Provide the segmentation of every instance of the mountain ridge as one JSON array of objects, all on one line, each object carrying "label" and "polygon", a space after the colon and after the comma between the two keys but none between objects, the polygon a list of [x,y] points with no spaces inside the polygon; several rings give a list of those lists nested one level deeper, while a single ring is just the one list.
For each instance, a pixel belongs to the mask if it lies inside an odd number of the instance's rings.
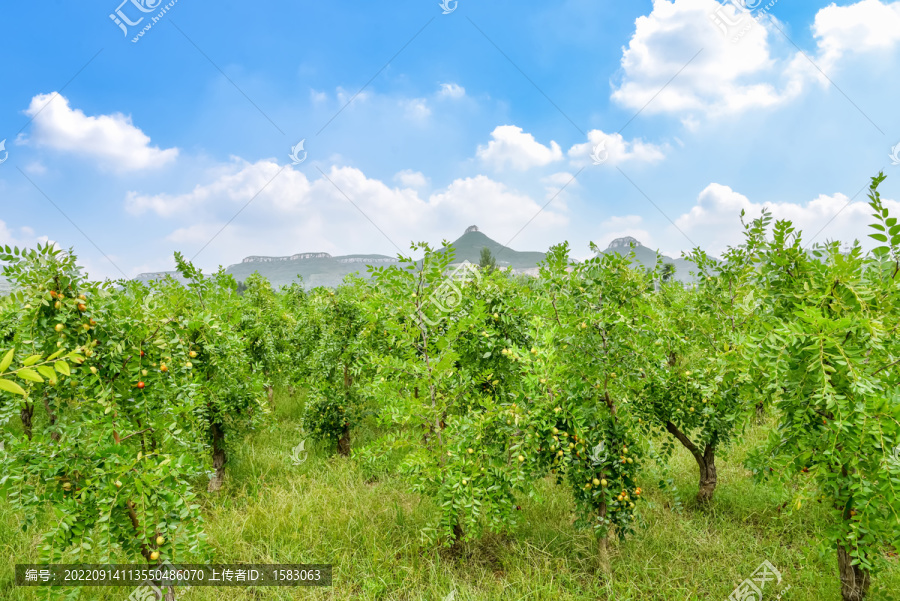
[{"label": "mountain ridge", "polygon": [[[225,271],[241,282],[257,271],[274,286],[279,287],[296,282],[298,275],[302,277],[304,287],[310,288],[318,286],[335,287],[341,283],[348,274],[355,273],[364,278],[369,277],[366,267],[370,265],[382,266],[400,263],[397,258],[379,254],[353,254],[333,256],[326,252],[305,252],[282,256],[251,255],[243,258],[240,262],[227,267]],[[547,253],[535,251],[517,251],[490,238],[474,225],[468,227],[462,235],[450,244],[453,248],[455,265],[465,261],[478,265],[482,248],[489,248],[499,269],[511,268],[515,274],[538,275],[538,263],[545,259]],[[646,268],[653,269],[656,264],[658,252],[645,246],[636,238],[625,236],[613,240],[601,254],[619,253],[626,256],[633,251],[636,262]],[[675,265],[674,279],[687,283],[693,280],[689,273],[692,263],[684,259],[673,259],[661,254],[663,262]],[[146,281],[171,275],[179,279],[177,272],[150,272],[137,275],[135,279]],[[448,247],[443,246],[436,252],[447,252]]]}]

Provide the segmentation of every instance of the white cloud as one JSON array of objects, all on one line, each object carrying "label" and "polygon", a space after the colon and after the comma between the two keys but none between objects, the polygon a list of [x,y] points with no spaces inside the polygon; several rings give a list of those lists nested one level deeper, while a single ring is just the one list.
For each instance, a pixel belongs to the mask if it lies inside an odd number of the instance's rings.
[{"label": "white cloud", "polygon": [[[620,84],[614,87],[612,98],[626,107],[651,113],[681,113],[695,111],[713,114],[732,113],[750,109],[777,106],[797,96],[803,87],[797,72],[778,70],[778,65],[771,55],[769,41],[770,32],[763,22],[755,25],[737,42],[733,42],[714,26],[709,15],[721,9],[734,18],[737,10],[730,3],[725,7],[715,0],[654,0],[652,13],[636,20],[634,33],[621,59],[622,77]],[[684,66],[695,55],[689,66]]]},{"label": "white cloud", "polygon": [[455,83],[440,83],[441,88],[438,94],[440,96],[454,99],[458,99],[464,97],[466,93],[465,88]]},{"label": "white cloud", "polygon": [[35,236],[35,232],[31,227],[25,226],[19,227],[17,231],[11,228],[2,220],[0,220],[0,245],[6,246],[7,245],[22,248],[28,248],[36,246],[39,243],[43,244],[49,241],[48,236]]},{"label": "white cloud", "polygon": [[427,187],[429,184],[429,180],[423,173],[409,169],[398,172],[394,177],[394,181],[407,188],[420,189]]},{"label": "white cloud", "polygon": [[[730,245],[743,243],[743,230],[738,218],[741,210],[747,211],[745,220],[758,217],[765,206],[771,212],[775,220],[786,219],[791,221],[797,229],[802,231],[805,243],[823,242],[829,239],[839,239],[845,242],[852,242],[856,237],[867,247],[872,247],[872,242],[866,238],[869,228],[871,210],[864,198],[848,204],[850,198],[840,192],[833,195],[822,194],[806,204],[787,202],[756,204],[727,185],[712,183],[701,192],[696,205],[688,212],[675,219],[675,224],[698,245],[714,255],[718,255]],[[884,199],[884,203],[895,216],[900,212],[900,203]]]},{"label": "white cloud", "polygon": [[491,134],[493,139],[485,146],[478,146],[477,155],[481,160],[497,169],[502,169],[507,165],[514,169],[521,170],[526,170],[533,167],[544,166],[563,159],[562,148],[553,140],[549,147],[537,142],[532,134],[524,133],[522,128],[511,125],[497,126]]},{"label": "white cloud", "polygon": [[370,94],[366,91],[352,92],[348,92],[339,86],[337,89],[336,94],[338,102],[343,106],[352,100],[354,103],[359,102],[364,102],[370,98]]},{"label": "white cloud", "polygon": [[60,151],[73,153],[98,159],[103,167],[122,172],[161,167],[175,160],[179,152],[178,148],[162,149],[150,145],[151,139],[132,123],[131,117],[118,113],[96,116],[87,116],[79,109],[72,109],[67,99],[61,95],[43,94],[33,97],[26,114],[33,118],[31,142],[40,147],[48,147]]},{"label": "white cloud", "polygon": [[900,42],[900,2],[884,3],[878,0],[863,0],[858,3],[846,6],[839,6],[832,4],[818,11],[812,29],[817,41],[820,59],[820,67],[827,72],[847,53],[857,53],[893,50]]},{"label": "white cloud", "polygon": [[402,101],[401,100],[401,105],[404,109],[405,115],[408,119],[420,121],[428,118],[431,114],[431,110],[427,103],[426,99],[422,98],[414,98]]},{"label": "white cloud", "polygon": [[421,188],[414,189],[409,185],[428,183],[420,172],[402,171],[394,177],[405,187],[393,188],[376,179],[368,178],[357,168],[332,166],[325,178],[308,179],[305,174],[291,167],[283,168],[271,159],[251,163],[235,158],[232,162],[206,173],[207,182],[181,194],[142,195],[131,191],[126,198],[126,208],[135,215],[151,212],[163,217],[177,217],[181,226],[170,233],[166,239],[180,247],[205,245],[254,195],[253,203],[219,235],[202,257],[206,264],[212,259],[227,265],[251,254],[283,255],[301,251],[320,251],[341,254],[356,252],[382,252],[393,254],[397,249],[370,223],[369,218],[405,253],[410,240],[429,238],[435,244],[445,237],[455,238],[474,222],[496,239],[511,236],[536,214],[541,213],[529,226],[524,244],[550,230],[558,231],[569,222],[557,204],[545,209],[532,197],[482,175],[458,180],[426,197],[420,195]]},{"label": "white cloud", "polygon": [[[612,98],[625,107],[650,113],[674,113],[682,115],[682,123],[688,130],[696,130],[699,124],[694,114],[718,116],[783,105],[799,97],[808,82],[817,80],[826,85],[831,85],[803,53],[790,50],[776,57],[771,41],[780,39],[777,28],[784,28],[772,14],[759,9],[746,16],[730,3],[711,0],[654,0],[651,14],[636,19],[634,33],[621,58],[621,80],[613,88]],[[862,0],[849,6],[830,5],[818,11],[812,28],[817,44],[817,52],[807,52],[822,71],[829,72],[849,53],[892,52],[900,43],[900,2],[887,3],[881,0]],[[725,35],[717,28],[711,15],[726,21],[752,25],[739,39]]]},{"label": "white cloud", "polygon": [[629,142],[624,139],[622,135],[617,133],[607,134],[597,129],[589,131],[587,143],[574,145],[567,151],[573,165],[578,166],[588,165],[593,163],[592,155],[596,146],[600,157],[607,157],[602,164],[617,165],[631,161],[638,162],[652,163],[660,161],[665,158],[662,147],[635,139]]},{"label": "white cloud", "polygon": [[25,170],[29,173],[33,175],[41,175],[46,174],[47,168],[44,164],[36,160],[37,161],[32,161],[26,165]]}]

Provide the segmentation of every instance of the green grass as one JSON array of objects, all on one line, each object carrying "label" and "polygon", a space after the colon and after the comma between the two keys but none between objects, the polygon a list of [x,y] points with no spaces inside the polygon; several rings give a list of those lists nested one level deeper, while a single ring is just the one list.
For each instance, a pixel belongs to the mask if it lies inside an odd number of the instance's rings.
[{"label": "green grass", "polygon": [[[327,449],[312,448],[305,463],[294,467],[289,454],[301,438],[299,401],[282,394],[272,428],[248,436],[228,465],[226,488],[216,497],[207,497],[204,512],[217,563],[333,563],[335,586],[325,589],[291,588],[193,588],[178,595],[184,601],[382,599],[440,601],[456,590],[455,601],[620,600],[723,600],[766,559],[783,573],[782,584],[767,586],[763,599],[772,600],[789,585],[781,599],[804,601],[840,600],[836,563],[832,551],[820,556],[815,545],[829,517],[820,505],[811,502],[792,512],[778,508],[796,492],[773,484],[755,485],[741,465],[744,455],[763,439],[764,427],[756,427],[719,462],[719,486],[713,507],[703,512],[693,505],[697,476],[692,457],[680,450],[668,466],[650,465],[645,471],[645,497],[641,513],[643,524],[635,535],[612,545],[605,568],[591,534],[573,529],[573,506],[569,493],[549,480],[540,483],[536,498],[521,500],[521,519],[515,531],[467,544],[459,557],[422,542],[419,531],[433,521],[436,511],[429,501],[409,492],[403,481],[391,475],[372,480],[355,460],[331,457]],[[0,499],[0,548],[9,561],[0,566],[0,599],[26,601],[48,598],[42,589],[11,588],[12,564],[37,562],[39,534],[21,532],[20,519]],[[889,571],[878,575],[870,599],[894,599],[900,590],[900,569],[895,558]],[[132,590],[124,588],[83,589],[82,600],[125,601]],[[675,489],[662,490],[655,484],[668,473],[674,480]]]}]

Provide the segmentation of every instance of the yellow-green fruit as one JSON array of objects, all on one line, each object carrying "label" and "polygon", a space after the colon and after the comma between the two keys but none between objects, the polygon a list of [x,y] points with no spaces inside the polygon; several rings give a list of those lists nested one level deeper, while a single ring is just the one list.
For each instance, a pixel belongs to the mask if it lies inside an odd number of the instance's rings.
[{"label": "yellow-green fruit", "polygon": [[165,542],[165,538],[161,536],[159,536],[156,538],[156,542],[157,546],[162,546]]},{"label": "yellow-green fruit", "polygon": [[563,450],[559,450],[557,453],[558,456],[563,456],[564,453]]},{"label": "yellow-green fruit", "polygon": [[627,462],[628,464],[632,464],[633,462],[632,458],[628,457],[630,458],[627,458]]},{"label": "yellow-green fruit", "polygon": [[117,488],[121,488],[122,486],[122,482],[118,480],[115,481],[115,485]]},{"label": "yellow-green fruit", "polygon": [[525,458],[523,455],[519,455],[518,457],[518,461],[520,462],[524,462]]},{"label": "yellow-green fruit", "polygon": [[465,485],[467,485],[468,481],[467,483],[467,480],[462,480],[462,484]]},{"label": "yellow-green fruit", "polygon": [[557,429],[555,426],[552,430],[552,431],[554,435],[559,433],[558,427]]},{"label": "yellow-green fruit", "polygon": [[144,369],[141,372],[143,376],[147,376],[148,374],[148,370]]},{"label": "yellow-green fruit", "polygon": [[65,328],[64,324],[63,324],[59,323],[61,324],[56,324],[55,328],[54,326],[55,331],[60,332],[62,332]]},{"label": "yellow-green fruit", "polygon": [[63,487],[64,490],[67,491],[71,490],[71,483],[69,482],[65,482],[62,487]]},{"label": "yellow-green fruit", "polygon": [[57,309],[57,310],[61,308],[61,303],[58,301],[57,300],[54,304],[55,309]]},{"label": "yellow-green fruit", "polygon": [[[599,479],[595,478],[592,481],[593,485],[596,486],[600,485],[601,483],[601,481]],[[605,479],[603,482],[605,483]]]},{"label": "yellow-green fruit", "polygon": [[602,479],[600,480],[600,484],[602,487],[606,487],[608,483],[606,479]]},{"label": "yellow-green fruit", "polygon": [[91,366],[90,369],[91,373],[95,375],[99,372],[95,366]]},{"label": "yellow-green fruit", "polygon": [[470,454],[474,453],[474,450],[472,448],[468,448],[467,451]]},{"label": "yellow-green fruit", "polygon": [[151,553],[150,557],[151,561],[155,561],[158,560],[160,555],[159,552],[155,551]]},{"label": "yellow-green fruit", "polygon": [[194,351],[190,351],[189,355],[191,358],[195,358],[197,357],[197,353]]}]

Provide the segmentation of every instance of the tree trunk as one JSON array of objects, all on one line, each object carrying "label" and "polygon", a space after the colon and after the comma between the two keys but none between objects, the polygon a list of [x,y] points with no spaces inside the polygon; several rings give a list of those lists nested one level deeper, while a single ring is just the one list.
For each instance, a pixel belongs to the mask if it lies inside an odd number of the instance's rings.
[{"label": "tree trunk", "polygon": [[274,410],[275,409],[274,396],[274,388],[272,385],[268,385],[264,388],[266,388],[267,397],[270,408]]},{"label": "tree trunk", "polygon": [[[602,533],[599,539],[598,544],[599,557],[602,570],[605,572],[609,572],[609,528],[604,523]],[[598,514],[602,520],[605,520],[608,512],[607,504],[603,502],[599,505]]]},{"label": "tree trunk", "polygon": [[175,590],[175,586],[167,586],[165,592],[164,601],[176,601]]},{"label": "tree trunk", "polygon": [[870,574],[857,565],[852,565],[852,560],[849,549],[839,545],[837,549],[837,553],[841,584],[843,601],[863,601],[867,594],[870,583]]},{"label": "tree trunk", "polygon": [[338,453],[342,456],[349,457],[350,455],[350,432],[349,425],[345,423],[341,436],[338,441],[337,446]]},{"label": "tree trunk", "polygon": [[30,403],[26,402],[20,413],[20,417],[22,422],[24,432],[27,438],[30,440],[32,439],[32,420],[34,409],[34,405]]},{"label": "tree trunk", "polygon": [[700,470],[700,479],[697,500],[699,504],[706,505],[712,501],[717,482],[717,476],[715,462],[715,447],[711,445],[707,445],[705,449],[702,462],[698,462]]},{"label": "tree trunk", "polygon": [[697,502],[701,505],[706,505],[712,501],[717,482],[717,476],[715,464],[715,441],[708,443],[703,452],[683,433],[671,422],[666,422],[666,428],[693,456],[698,465],[700,474]]},{"label": "tree trunk", "polygon": [[208,486],[208,492],[216,492],[221,489],[224,479],[224,467],[227,460],[224,444],[224,433],[218,423],[213,423],[211,428],[213,451],[213,465],[215,473]]},{"label": "tree trunk", "polygon": [[51,430],[50,434],[51,438],[54,442],[59,442],[61,436],[59,432],[55,427],[57,420],[57,416],[50,406],[46,392],[43,398],[43,403],[49,419],[49,423]]},{"label": "tree trunk", "polygon": [[453,524],[452,535],[451,549],[458,551],[460,549],[465,535],[464,530],[458,520]]}]

